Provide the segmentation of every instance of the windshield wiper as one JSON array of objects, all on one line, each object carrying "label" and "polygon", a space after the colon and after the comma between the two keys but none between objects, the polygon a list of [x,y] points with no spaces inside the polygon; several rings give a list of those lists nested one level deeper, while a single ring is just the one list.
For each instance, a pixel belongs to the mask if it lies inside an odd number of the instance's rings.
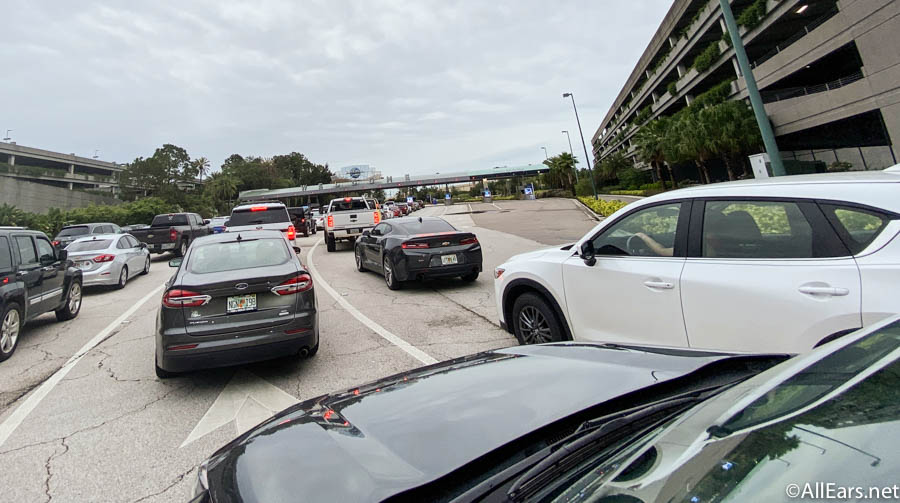
[{"label": "windshield wiper", "polygon": [[514,482],[507,493],[511,500],[516,501],[526,499],[556,478],[558,474],[569,470],[587,456],[612,445],[617,441],[630,434],[651,428],[696,404],[721,391],[721,385],[711,389],[694,391],[636,407],[584,422],[573,434],[561,441],[559,447],[533,466]]}]

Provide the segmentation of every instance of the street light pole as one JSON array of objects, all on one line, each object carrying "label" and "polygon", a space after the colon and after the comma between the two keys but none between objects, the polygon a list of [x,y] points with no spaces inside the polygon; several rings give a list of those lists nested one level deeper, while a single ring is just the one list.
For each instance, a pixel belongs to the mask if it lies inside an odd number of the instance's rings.
[{"label": "street light pole", "polygon": [[5,138],[4,136],[3,141],[7,141],[11,140],[10,133],[10,132],[14,130],[10,129],[8,129],[7,128]]},{"label": "street light pole", "polygon": [[731,39],[740,70],[744,77],[749,97],[771,165],[772,171],[775,176],[782,176],[786,174],[781,157],[770,122],[766,113],[740,34],[730,5],[729,0],[719,0],[727,29]]},{"label": "street light pole", "polygon": [[563,93],[563,98],[567,97],[571,98],[579,130],[583,146],[586,162],[588,166],[589,172],[594,198],[598,200],[598,197],[593,175],[592,170],[591,162],[587,151],[583,133],[578,115],[573,93]]},{"label": "street light pole", "polygon": [[[574,154],[571,143],[571,139],[568,131],[563,129],[562,133],[565,133],[567,137],[569,146],[570,148],[570,154],[572,157],[574,162]],[[576,167],[573,162],[573,170],[575,171],[575,175],[576,183],[578,182],[578,171],[577,167]]]},{"label": "street light pole", "polygon": [[548,160],[549,158],[546,147],[542,146],[541,149],[543,149],[543,150],[545,154],[545,160]]}]

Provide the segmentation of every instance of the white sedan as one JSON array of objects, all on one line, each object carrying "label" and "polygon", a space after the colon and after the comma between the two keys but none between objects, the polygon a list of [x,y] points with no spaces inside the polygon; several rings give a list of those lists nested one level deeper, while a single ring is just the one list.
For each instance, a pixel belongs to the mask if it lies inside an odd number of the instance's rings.
[{"label": "white sedan", "polygon": [[147,274],[150,269],[150,254],[146,244],[140,242],[129,234],[100,234],[76,240],[65,248],[69,258],[83,273],[83,286],[100,285],[114,286],[118,288],[123,288],[129,279],[139,274]]},{"label": "white sedan", "polygon": [[495,292],[500,323],[523,344],[568,340],[757,352],[800,353],[900,311],[896,289],[900,281],[900,175],[896,167],[884,171],[792,176],[707,185],[668,192],[632,203],[604,220],[575,244],[514,256],[495,270]]}]

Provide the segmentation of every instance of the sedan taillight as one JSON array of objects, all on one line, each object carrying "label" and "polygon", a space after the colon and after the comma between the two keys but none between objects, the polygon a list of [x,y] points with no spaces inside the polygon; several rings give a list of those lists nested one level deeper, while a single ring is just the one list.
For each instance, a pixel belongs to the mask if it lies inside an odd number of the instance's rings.
[{"label": "sedan taillight", "polygon": [[212,298],[208,295],[202,295],[192,291],[180,289],[172,289],[165,293],[162,301],[164,306],[172,308],[189,307],[198,307],[207,304]]},{"label": "sedan taillight", "polygon": [[115,258],[115,256],[110,254],[105,254],[94,257],[92,260],[96,263],[101,263],[113,261]]},{"label": "sedan taillight", "polygon": [[293,225],[292,225],[288,227],[287,232],[287,236],[288,240],[294,240],[296,236],[296,231]]},{"label": "sedan taillight", "polygon": [[289,295],[307,291],[313,287],[312,278],[307,274],[301,274],[283,282],[270,290],[277,295]]},{"label": "sedan taillight", "polygon": [[474,237],[465,238],[460,241],[460,245],[477,244],[478,242],[477,238],[473,236]]}]

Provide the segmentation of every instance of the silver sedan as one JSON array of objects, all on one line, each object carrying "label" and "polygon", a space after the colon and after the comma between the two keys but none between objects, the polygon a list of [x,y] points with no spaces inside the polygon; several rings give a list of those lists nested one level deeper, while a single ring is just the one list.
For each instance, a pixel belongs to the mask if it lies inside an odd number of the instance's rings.
[{"label": "silver sedan", "polygon": [[100,285],[107,285],[123,288],[129,279],[139,274],[148,274],[150,267],[150,254],[145,244],[140,242],[129,234],[100,234],[78,239],[66,247],[68,256],[83,273],[83,286]]}]

